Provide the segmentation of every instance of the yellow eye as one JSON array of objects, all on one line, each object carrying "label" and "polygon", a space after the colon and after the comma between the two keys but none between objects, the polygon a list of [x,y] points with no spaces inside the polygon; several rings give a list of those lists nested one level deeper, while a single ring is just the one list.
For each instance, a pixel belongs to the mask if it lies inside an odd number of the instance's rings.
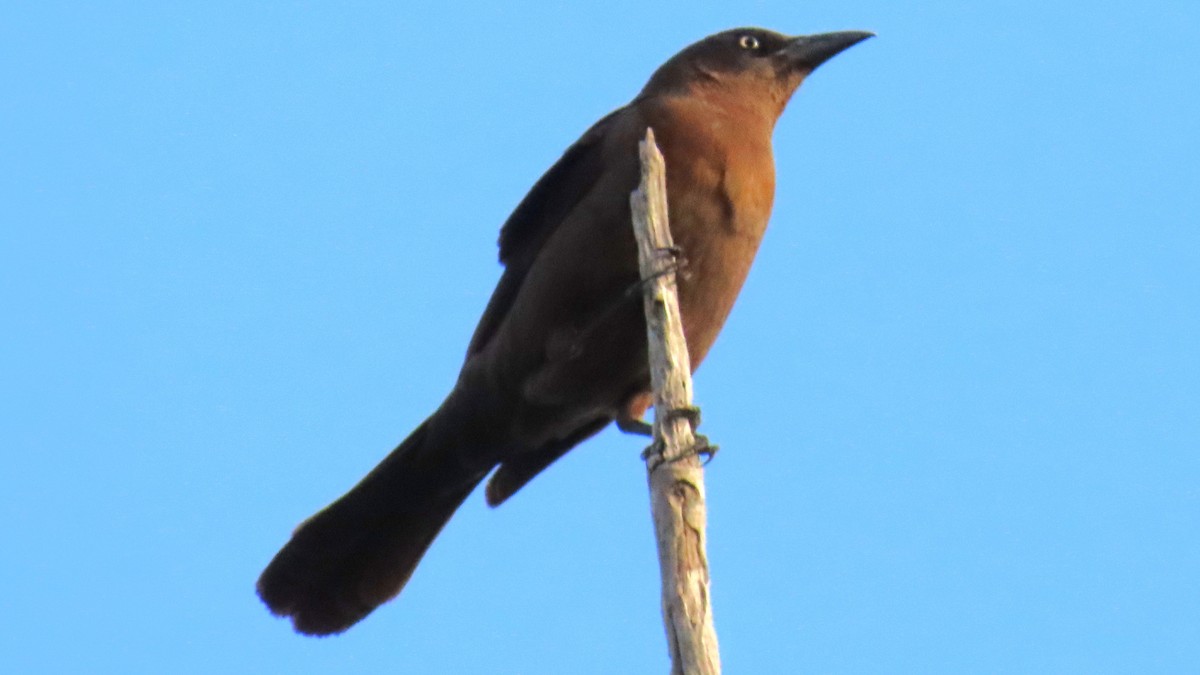
[{"label": "yellow eye", "polygon": [[739,40],[739,44],[743,49],[756,50],[760,47],[759,42],[755,37],[748,35],[742,35]]}]

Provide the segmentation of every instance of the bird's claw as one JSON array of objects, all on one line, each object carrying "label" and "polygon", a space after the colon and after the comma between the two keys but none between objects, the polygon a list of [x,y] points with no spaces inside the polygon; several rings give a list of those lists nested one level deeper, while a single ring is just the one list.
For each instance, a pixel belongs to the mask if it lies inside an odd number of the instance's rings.
[{"label": "bird's claw", "polygon": [[719,446],[710,443],[707,437],[701,434],[695,434],[695,440],[690,453],[702,458],[701,466],[706,466],[711,462],[719,450]]},{"label": "bird's claw", "polygon": [[683,249],[677,245],[671,245],[665,247],[655,248],[654,253],[657,257],[664,258],[668,258],[671,262],[681,266],[686,264],[686,260],[683,256]]},{"label": "bird's claw", "polygon": [[687,268],[689,263],[688,259],[684,255],[682,247],[675,245],[658,248],[654,250],[655,256],[661,259],[665,259],[665,262],[659,265],[659,270],[650,278],[655,278],[673,273],[685,279],[690,278],[690,273]]}]

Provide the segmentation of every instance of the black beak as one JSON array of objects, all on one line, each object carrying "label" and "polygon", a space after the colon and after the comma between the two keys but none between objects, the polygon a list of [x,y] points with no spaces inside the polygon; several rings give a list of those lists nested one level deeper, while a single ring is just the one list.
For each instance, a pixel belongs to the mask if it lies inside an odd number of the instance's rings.
[{"label": "black beak", "polygon": [[812,71],[829,59],[848,48],[875,35],[871,32],[859,31],[844,31],[805,36],[792,37],[780,52],[793,68]]}]

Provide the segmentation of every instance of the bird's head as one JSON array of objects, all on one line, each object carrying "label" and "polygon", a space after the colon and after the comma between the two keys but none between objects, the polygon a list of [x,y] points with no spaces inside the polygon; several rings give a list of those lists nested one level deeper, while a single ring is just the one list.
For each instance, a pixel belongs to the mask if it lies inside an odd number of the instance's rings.
[{"label": "bird's head", "polygon": [[790,37],[761,28],[741,28],[714,34],[689,46],[670,59],[656,71],[642,92],[642,96],[715,93],[740,97],[757,97],[778,115],[804,78],[820,65],[842,51],[874,35],[863,31],[848,31]]}]

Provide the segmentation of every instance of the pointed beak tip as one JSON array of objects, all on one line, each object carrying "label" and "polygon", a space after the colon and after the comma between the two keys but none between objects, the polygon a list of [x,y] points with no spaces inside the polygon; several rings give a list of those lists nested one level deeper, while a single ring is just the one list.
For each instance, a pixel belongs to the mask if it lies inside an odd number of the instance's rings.
[{"label": "pointed beak tip", "polygon": [[787,49],[791,60],[797,67],[813,70],[829,59],[852,46],[877,35],[872,31],[840,31],[804,36],[793,38]]}]

